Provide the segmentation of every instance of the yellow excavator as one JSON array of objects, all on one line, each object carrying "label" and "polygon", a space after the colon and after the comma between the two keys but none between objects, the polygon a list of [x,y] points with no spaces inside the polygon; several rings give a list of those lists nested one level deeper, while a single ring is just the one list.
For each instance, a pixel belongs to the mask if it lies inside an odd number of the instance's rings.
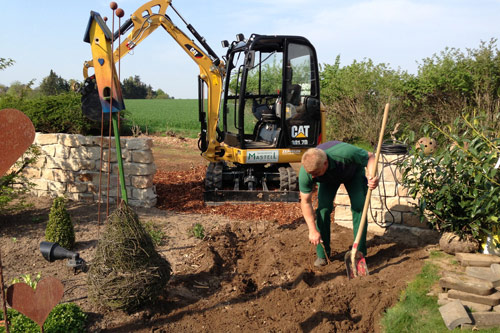
[{"label": "yellow excavator", "polygon": [[[322,142],[325,131],[325,114],[320,102],[320,83],[317,58],[314,46],[302,36],[252,34],[248,39],[239,33],[233,42],[222,41],[223,48],[227,48],[226,56],[219,58],[205,40],[179,13],[173,6],[171,0],[152,0],[141,6],[112,34],[104,19],[96,12],[91,13],[84,40],[91,45],[93,59],[85,62],[83,71],[85,80],[82,91],[82,112],[93,119],[100,119],[102,114],[114,114],[125,108],[114,64],[132,50],[159,27],[164,29],[199,67],[200,73],[198,78],[199,119],[201,126],[199,148],[203,157],[209,162],[206,174],[204,198],[206,202],[291,202],[298,201],[297,175],[290,163],[299,162],[305,150]],[[201,47],[176,26],[167,14],[169,7],[182,21]],[[113,50],[112,44],[118,39],[122,42]],[[92,67],[95,73],[89,77],[88,69]]]}]

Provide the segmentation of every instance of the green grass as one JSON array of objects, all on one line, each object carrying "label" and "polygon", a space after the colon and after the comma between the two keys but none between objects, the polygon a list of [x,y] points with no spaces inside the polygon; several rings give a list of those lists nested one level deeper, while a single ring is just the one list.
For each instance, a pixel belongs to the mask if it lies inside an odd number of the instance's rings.
[{"label": "green grass", "polygon": [[[437,297],[427,295],[431,288],[439,279],[439,266],[432,262],[446,259],[445,255],[438,251],[433,251],[430,256],[430,260],[423,266],[422,271],[413,281],[409,283],[407,288],[401,293],[399,301],[395,306],[387,310],[381,322],[383,328],[385,333],[415,332],[422,333],[428,333],[449,332],[445,325],[441,316],[437,302]],[[477,332],[500,332],[499,328],[477,330]],[[461,331],[459,327],[453,331]],[[451,256],[447,260],[451,260]]]},{"label": "green grass", "polygon": [[163,133],[170,131],[189,137],[196,138],[200,130],[200,124],[198,118],[198,99],[155,99],[151,100],[129,99],[125,100],[127,124],[130,128],[133,124],[140,126],[143,133],[146,133],[146,127],[149,134],[158,133]]}]

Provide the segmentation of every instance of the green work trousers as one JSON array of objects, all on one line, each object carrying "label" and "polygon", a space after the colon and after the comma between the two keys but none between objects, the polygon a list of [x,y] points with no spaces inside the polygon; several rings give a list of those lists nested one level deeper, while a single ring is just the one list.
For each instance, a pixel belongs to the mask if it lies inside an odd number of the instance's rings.
[{"label": "green work trousers", "polygon": [[[316,210],[316,226],[321,235],[324,245],[318,244],[316,251],[319,258],[325,258],[326,254],[323,250],[323,246],[327,254],[330,255],[331,214],[333,210],[334,200],[340,183],[335,184],[327,183],[319,183],[318,188],[318,206]],[[365,176],[364,168],[359,168],[349,182],[344,183],[350,199],[353,224],[353,233],[355,238],[361,221],[362,213],[367,191],[367,180]],[[366,256],[366,241],[367,223],[366,223],[357,249]]]}]

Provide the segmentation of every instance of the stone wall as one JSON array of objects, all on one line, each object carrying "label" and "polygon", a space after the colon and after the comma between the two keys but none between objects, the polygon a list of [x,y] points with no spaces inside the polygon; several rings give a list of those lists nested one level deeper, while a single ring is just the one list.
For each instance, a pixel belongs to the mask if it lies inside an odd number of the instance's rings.
[{"label": "stone wall", "polygon": [[[111,150],[108,149],[109,139],[104,137],[103,144],[103,161],[101,170],[101,137],[64,134],[45,134],[37,133],[34,144],[40,147],[41,154],[35,165],[27,168],[24,173],[35,186],[32,193],[38,196],[64,196],[73,201],[97,202],[99,198],[99,186],[101,190],[101,202],[107,202],[108,166],[108,155],[110,150],[109,158],[111,171],[109,182],[110,203],[116,203],[117,193],[121,193],[118,182],[118,168],[114,136],[112,139]],[[140,138],[121,138],[120,143],[124,168],[125,182],[130,206],[154,207],[157,199],[153,178],[156,171],[152,151],[152,140]]]},{"label": "stone wall", "polygon": [[[404,155],[389,155],[381,154],[379,161],[378,169],[380,180],[379,186],[373,190],[370,205],[368,212],[368,221],[370,230],[374,232],[383,231],[386,227],[399,226],[427,228],[426,223],[420,223],[420,218],[414,207],[418,200],[411,198],[408,194],[407,189],[400,184],[401,178],[401,174],[396,165],[397,160],[404,158]],[[342,184],[335,199],[335,222],[352,228],[352,215],[350,209],[350,201],[345,188]]]}]

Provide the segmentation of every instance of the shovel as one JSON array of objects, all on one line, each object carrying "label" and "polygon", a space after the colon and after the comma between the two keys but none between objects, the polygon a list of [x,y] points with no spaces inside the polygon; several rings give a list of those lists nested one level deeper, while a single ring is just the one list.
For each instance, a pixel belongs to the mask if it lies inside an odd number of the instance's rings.
[{"label": "shovel", "polygon": [[[369,274],[365,259],[362,253],[357,250],[360,239],[366,223],[368,207],[369,207],[371,197],[372,189],[368,188],[361,219],[357,234],[352,247],[352,250],[347,252],[344,259],[346,267],[348,278],[351,279],[358,276],[365,276]],[[382,124],[375,156],[375,161],[372,170],[368,170],[371,177],[377,176],[377,167],[379,158],[385,129],[388,116],[389,106],[389,102],[385,106],[383,117]]]}]

